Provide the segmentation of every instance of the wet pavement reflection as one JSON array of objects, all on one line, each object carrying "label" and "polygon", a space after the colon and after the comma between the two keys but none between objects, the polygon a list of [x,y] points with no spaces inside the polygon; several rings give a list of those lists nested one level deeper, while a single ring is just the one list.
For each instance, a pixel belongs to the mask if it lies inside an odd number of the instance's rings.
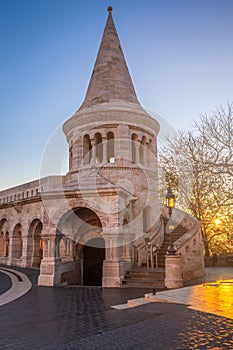
[{"label": "wet pavement reflection", "polygon": [[212,283],[207,283],[202,285],[198,287],[193,288],[193,291],[190,296],[190,307],[197,310],[207,312],[226,317],[233,319],[233,279],[231,280],[223,280],[225,281],[220,280]]},{"label": "wet pavement reflection", "polygon": [[206,312],[225,317],[233,319],[233,279],[226,280],[219,280],[215,282],[211,282],[175,290],[164,291],[156,293],[156,298],[168,301],[186,305],[190,308],[196,310]]}]

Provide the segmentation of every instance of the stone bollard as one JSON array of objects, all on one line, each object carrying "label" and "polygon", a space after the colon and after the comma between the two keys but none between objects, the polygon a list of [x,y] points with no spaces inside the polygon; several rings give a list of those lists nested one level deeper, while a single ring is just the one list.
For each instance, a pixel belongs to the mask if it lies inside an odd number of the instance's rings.
[{"label": "stone bollard", "polygon": [[179,288],[183,287],[183,281],[181,273],[181,259],[180,255],[166,255],[165,260],[165,287],[170,288]]}]

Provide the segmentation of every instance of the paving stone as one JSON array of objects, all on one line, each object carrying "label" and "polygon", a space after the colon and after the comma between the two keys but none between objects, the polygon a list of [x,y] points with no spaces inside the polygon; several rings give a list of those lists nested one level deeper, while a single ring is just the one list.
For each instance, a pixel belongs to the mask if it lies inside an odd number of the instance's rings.
[{"label": "paving stone", "polygon": [[[111,309],[111,305],[124,304],[127,300],[143,296],[145,290],[129,289],[111,289],[76,287],[37,287],[34,282],[32,289],[24,296],[10,303],[0,307],[0,322],[1,326],[0,349],[21,350],[99,350],[127,350],[134,349],[145,350],[206,349],[233,349],[233,320],[227,318],[193,310],[182,304],[158,302],[146,304],[138,307],[122,310]],[[36,280],[35,276],[31,276],[32,280]],[[33,270],[29,274],[33,275]]]},{"label": "paving stone", "polygon": [[5,274],[1,272],[0,273],[0,295],[5,293],[5,292],[11,288],[12,284],[10,277]]}]

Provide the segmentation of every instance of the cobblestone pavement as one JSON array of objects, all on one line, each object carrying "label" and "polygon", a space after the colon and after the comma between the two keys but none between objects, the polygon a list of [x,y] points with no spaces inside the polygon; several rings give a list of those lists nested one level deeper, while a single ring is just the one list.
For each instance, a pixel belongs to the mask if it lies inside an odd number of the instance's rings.
[{"label": "cobblestone pavement", "polygon": [[1,280],[0,287],[0,295],[4,293],[11,288],[12,284],[10,277],[5,274],[1,272],[0,273],[0,282]]},{"label": "cobblestone pavement", "polygon": [[233,349],[233,320],[218,316],[189,309],[185,305],[173,303],[158,302],[120,311],[112,309],[111,305],[121,304],[130,299],[139,297],[144,295],[145,291],[136,289],[110,289],[79,287],[35,287],[36,273],[32,270],[22,270],[31,278],[33,285],[32,289],[24,296],[10,303],[0,307],[0,349],[41,350],[67,350],[126,349],[150,349],[171,350],[180,349],[184,350],[189,349]]}]

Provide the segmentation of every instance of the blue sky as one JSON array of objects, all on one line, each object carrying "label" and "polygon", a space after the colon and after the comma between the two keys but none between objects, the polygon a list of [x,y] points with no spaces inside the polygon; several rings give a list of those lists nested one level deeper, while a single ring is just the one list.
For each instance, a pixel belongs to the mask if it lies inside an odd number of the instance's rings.
[{"label": "blue sky", "polygon": [[233,0],[116,0],[109,1],[101,0],[0,0],[0,115],[1,121],[0,160],[1,164],[0,189],[12,186],[38,178],[42,153],[46,144],[56,129],[78,109],[84,98],[107,17],[107,6],[112,5],[114,19],[138,97],[142,105],[160,113],[175,129],[188,128],[192,120],[197,120],[202,113],[208,114],[220,104],[226,105],[227,101],[232,101],[233,83],[233,47],[232,43],[233,31]]}]

